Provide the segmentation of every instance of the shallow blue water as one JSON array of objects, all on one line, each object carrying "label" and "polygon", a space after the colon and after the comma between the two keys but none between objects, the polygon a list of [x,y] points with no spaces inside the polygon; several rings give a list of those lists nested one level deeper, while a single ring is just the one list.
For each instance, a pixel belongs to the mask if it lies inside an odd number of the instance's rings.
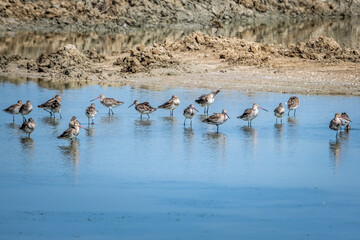
[{"label": "shallow blue water", "polygon": [[[295,118],[285,116],[282,124],[276,124],[272,112],[279,102],[285,102],[291,95],[270,93],[249,94],[244,92],[223,90],[210,108],[210,112],[219,112],[225,107],[231,119],[220,126],[220,132],[216,134],[216,127],[201,122],[202,114],[195,115],[192,129],[183,125],[182,111],[200,95],[210,91],[205,89],[168,89],[156,91],[126,87],[106,87],[92,86],[79,89],[53,90],[42,88],[31,82],[15,85],[8,82],[0,82],[0,105],[2,109],[14,103],[20,98],[24,101],[30,99],[35,106],[59,93],[62,97],[62,119],[50,119],[48,113],[36,107],[30,115],[38,124],[30,139],[18,129],[21,123],[21,116],[17,116],[13,125],[11,115],[0,112],[0,143],[2,155],[0,162],[0,239],[220,239],[358,239],[360,235],[360,154],[360,113],[356,108],[360,103],[359,97],[322,96],[299,96],[301,103]],[[149,102],[155,107],[168,100],[175,93],[181,100],[181,105],[174,113],[174,118],[169,118],[169,112],[160,109],[142,120],[134,108],[126,108],[136,99]],[[99,102],[95,102],[99,111],[93,126],[88,126],[84,112],[90,101],[101,93],[125,102],[122,106],[114,109],[115,115],[109,117],[107,110]],[[335,112],[347,112],[353,121],[350,133],[342,132],[337,140],[328,125]],[[73,143],[55,138],[67,128],[68,122],[74,114],[89,131],[81,130],[77,140]],[[250,129],[244,121],[236,118],[255,101],[270,112],[261,111]],[[195,105],[202,113],[202,107]]]}]

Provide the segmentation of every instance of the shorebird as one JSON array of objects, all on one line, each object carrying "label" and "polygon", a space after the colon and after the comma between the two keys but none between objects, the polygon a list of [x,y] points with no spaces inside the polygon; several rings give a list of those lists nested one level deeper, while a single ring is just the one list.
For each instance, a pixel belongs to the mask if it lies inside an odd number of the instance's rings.
[{"label": "shorebird", "polygon": [[209,117],[203,120],[202,122],[214,125],[218,126],[217,127],[217,133],[219,130],[219,125],[220,125],[227,121],[227,119],[231,119],[230,118],[227,113],[225,109],[224,110],[223,108],[222,113],[215,113]]},{"label": "shorebird", "polygon": [[54,101],[50,104],[50,108],[51,116],[53,113],[55,119],[55,114],[58,113],[59,113],[60,117],[60,119],[62,119],[61,112],[61,104],[58,100],[54,99],[56,100]]},{"label": "shorebird", "polygon": [[29,118],[27,122],[26,119],[24,121],[22,125],[19,129],[23,131],[27,134],[28,134],[28,137],[30,137],[30,135],[34,130],[36,126],[36,125],[35,121],[31,118]]},{"label": "shorebird", "polygon": [[110,111],[114,116],[114,113],[112,109],[113,108],[117,107],[123,104],[124,104],[124,102],[118,101],[113,98],[104,98],[106,97],[102,94],[100,94],[99,97],[93,99],[90,101],[93,101],[100,98],[100,103],[106,107],[109,108],[109,113],[108,113],[110,116]]},{"label": "shorebird", "polygon": [[80,128],[84,128],[85,129],[78,121],[75,121],[74,126],[69,128],[63,132],[60,136],[56,137],[59,139],[70,139],[72,141],[77,137],[80,131]]},{"label": "shorebird", "polygon": [[17,103],[12,105],[5,109],[2,110],[5,112],[13,115],[13,123],[14,121],[14,116],[15,114],[19,114],[21,106],[23,105],[23,102],[20,100],[18,100]]},{"label": "shorebird", "polygon": [[96,108],[95,109],[95,104],[93,103],[92,102],[91,106],[87,107],[85,113],[88,118],[88,125],[91,117],[92,120],[92,124],[94,124],[94,118],[98,112]]},{"label": "shorebird", "polygon": [[72,117],[69,122],[69,128],[74,128],[75,126],[75,122],[78,122],[81,126],[81,123],[77,120],[76,116],[72,116]]},{"label": "shorebird", "polygon": [[208,115],[209,107],[214,101],[215,100],[215,96],[220,92],[220,89],[217,90],[212,92],[208,94],[204,94],[202,95],[197,99],[194,101],[197,103],[201,106],[204,107],[204,113],[207,113]]},{"label": "shorebird", "polygon": [[351,121],[349,117],[346,113],[347,112],[343,112],[341,115],[341,119],[340,117],[341,122],[341,126],[344,126],[346,130],[350,130],[351,127],[350,124]]},{"label": "shorebird", "polygon": [[53,112],[51,111],[51,107],[54,102],[56,101],[61,104],[61,102],[62,100],[60,95],[54,95],[56,96],[52,98],[45,102],[45,103],[38,105],[39,108],[41,108],[46,111],[50,113],[50,116],[52,116]]},{"label": "shorebird", "polygon": [[245,121],[248,121],[248,126],[252,126],[251,125],[252,120],[256,118],[259,112],[258,109],[259,108],[265,111],[269,111],[261,107],[255,103],[254,103],[252,107],[253,108],[250,108],[246,109],[242,115],[237,118],[239,118]]},{"label": "shorebird", "polygon": [[335,113],[335,114],[334,118],[330,121],[329,127],[330,129],[335,131],[337,132],[336,135],[336,139],[338,135],[338,133],[339,129],[340,131],[341,123],[341,118],[342,118],[340,114],[339,113]]},{"label": "shorebird", "polygon": [[30,101],[31,100],[27,100],[27,102],[21,106],[20,110],[19,111],[22,116],[24,121],[26,121],[26,118],[24,116],[29,114],[33,109],[33,107]]},{"label": "shorebird", "polygon": [[191,104],[186,108],[185,107],[183,114],[185,118],[184,123],[184,125],[185,127],[186,119],[190,119],[190,126],[192,126],[192,118],[194,117],[195,113],[195,111],[199,112],[198,111],[194,106],[195,105]]},{"label": "shorebird", "polygon": [[180,99],[175,95],[172,95],[171,99],[166,102],[163,104],[157,107],[160,108],[167,110],[170,110],[170,116],[174,116],[173,115],[174,108],[175,109],[179,106],[180,102]]},{"label": "shorebird", "polygon": [[139,103],[138,100],[135,100],[133,104],[132,104],[127,108],[129,108],[134,105],[135,105],[135,109],[141,114],[140,118],[142,118],[142,115],[145,114],[150,118],[149,114],[150,114],[155,111],[156,111],[156,108],[154,108],[151,106],[150,106],[149,102],[147,102]]},{"label": "shorebird", "polygon": [[298,97],[294,96],[293,96],[289,98],[288,102],[286,102],[289,111],[288,112],[288,117],[289,115],[291,110],[294,110],[294,117],[296,113],[296,107],[297,109],[300,105],[300,102]]},{"label": "shorebird", "polygon": [[276,116],[276,122],[277,124],[277,119],[280,118],[281,120],[281,124],[282,122],[282,118],[285,113],[285,108],[284,108],[282,103],[279,103],[279,105],[276,109],[275,107],[274,114],[275,118]]}]

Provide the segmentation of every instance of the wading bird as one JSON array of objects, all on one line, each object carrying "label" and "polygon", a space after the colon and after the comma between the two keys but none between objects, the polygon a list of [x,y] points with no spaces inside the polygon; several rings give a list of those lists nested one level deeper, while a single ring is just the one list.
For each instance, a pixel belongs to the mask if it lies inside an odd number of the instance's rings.
[{"label": "wading bird", "polygon": [[141,114],[140,118],[142,118],[142,115],[145,114],[150,118],[149,114],[150,114],[155,111],[156,111],[156,108],[154,108],[151,106],[150,106],[149,102],[147,102],[139,103],[138,100],[135,100],[133,104],[132,104],[127,108],[129,108],[134,105],[135,105],[135,109]]},{"label": "wading bird", "polygon": [[19,114],[21,106],[23,105],[23,102],[20,100],[18,100],[17,103],[12,105],[5,109],[3,109],[3,111],[12,115],[13,115],[13,123],[14,121],[14,115]]},{"label": "wading bird", "polygon": [[227,121],[227,119],[231,119],[230,118],[227,113],[225,109],[224,110],[223,108],[222,113],[215,113],[202,121],[205,123],[206,123],[218,126],[217,127],[217,133],[219,130],[219,125],[220,125]]},{"label": "wading bird", "polygon": [[208,94],[204,94],[202,95],[197,99],[194,101],[197,103],[201,106],[204,107],[204,113],[208,114],[209,108],[210,105],[214,102],[215,98],[215,97],[220,91],[220,89],[217,90],[212,92]]},{"label": "wading bird", "polygon": [[170,100],[169,100],[163,104],[157,107],[159,108],[167,110],[170,110],[170,116],[173,116],[173,111],[178,107],[180,103],[180,99],[175,95],[173,95]]},{"label": "wading bird", "polygon": [[185,127],[186,119],[190,119],[190,125],[192,128],[192,118],[194,117],[195,113],[196,110],[198,113],[198,110],[196,109],[195,108],[193,104],[190,104],[186,109],[185,107],[183,114],[185,118],[184,123],[184,125]]},{"label": "wading bird", "polygon": [[251,126],[252,120],[256,118],[259,112],[258,109],[259,108],[265,111],[269,111],[259,106],[258,104],[254,103],[252,107],[253,108],[250,108],[246,109],[242,115],[237,118],[239,118],[245,121],[248,121],[248,126]]},{"label": "wading bird", "polygon": [[115,100],[114,98],[104,98],[106,97],[102,94],[100,94],[99,97],[93,99],[90,101],[93,101],[100,98],[100,103],[106,107],[109,108],[109,116],[111,112],[114,116],[114,113],[112,109],[113,108],[117,107],[123,104],[124,104],[124,102]]}]

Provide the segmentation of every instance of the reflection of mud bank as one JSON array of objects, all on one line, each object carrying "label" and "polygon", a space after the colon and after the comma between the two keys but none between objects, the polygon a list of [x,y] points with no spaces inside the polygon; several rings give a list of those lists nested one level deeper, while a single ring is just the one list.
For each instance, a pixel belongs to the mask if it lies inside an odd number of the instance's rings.
[{"label": "reflection of mud bank", "polygon": [[209,26],[213,17],[222,22],[241,21],[247,21],[257,19],[266,19],[266,23],[269,19],[284,18],[297,18],[335,16],[351,16],[359,14],[360,1],[339,1],[335,0],[319,1],[302,0],[298,1],[279,1],[239,0],[225,1],[221,0],[203,1],[185,1],[181,0],[165,1],[154,1],[150,0],[138,1],[119,0],[87,1],[63,1],[59,0],[47,1],[25,1],[5,0],[0,3],[0,22],[3,29],[9,28],[32,29],[55,29],[59,31],[70,30],[74,31],[85,30],[112,31],[129,26],[140,27],[168,26],[176,24],[187,25],[198,25]]},{"label": "reflection of mud bank", "polygon": [[[93,32],[83,33],[69,33],[15,32],[17,33],[0,32],[0,54],[7,55],[12,55],[16,54],[24,57],[35,58],[44,53],[50,53],[67,44],[73,44],[81,51],[94,49],[101,54],[110,55],[114,52],[120,52],[126,49],[132,49],[138,45],[150,46],[156,43],[162,42],[166,39],[173,41],[181,40],[194,31],[190,29],[140,29],[123,32],[102,34]],[[263,43],[288,45],[307,41],[311,38],[316,38],[322,35],[333,38],[336,41],[343,47],[349,47],[354,48],[360,45],[360,18],[355,18],[351,19],[321,19],[314,21],[304,21],[298,22],[294,21],[268,22],[265,24],[243,24],[241,23],[224,25],[224,28],[216,30],[212,28],[199,28],[203,34],[214,35],[214,34],[229,37],[235,37],[249,41]]]},{"label": "reflection of mud bank", "polygon": [[155,43],[151,46],[140,45],[134,49],[121,52],[115,52],[109,56],[100,55],[94,50],[79,51],[74,45],[66,45],[52,52],[41,54],[38,58],[31,60],[12,56],[0,57],[0,75],[39,78],[63,83],[76,82],[83,84],[123,84],[152,86],[199,87],[205,87],[212,88],[218,86],[225,88],[253,91],[266,91],[333,94],[360,95],[359,77],[360,49],[342,48],[334,39],[323,37],[316,38],[287,47],[282,45],[257,43],[234,38],[211,36],[197,32],[186,36],[183,40],[171,41],[167,39],[162,43]]}]

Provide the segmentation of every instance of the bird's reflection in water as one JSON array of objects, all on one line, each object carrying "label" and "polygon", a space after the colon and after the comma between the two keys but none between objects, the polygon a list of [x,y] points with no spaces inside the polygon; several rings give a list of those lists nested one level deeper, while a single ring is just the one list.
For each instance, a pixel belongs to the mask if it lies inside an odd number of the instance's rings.
[{"label": "bird's reflection in water", "polygon": [[23,150],[28,153],[32,154],[34,150],[34,140],[32,138],[28,137],[21,137],[20,140]]},{"label": "bird's reflection in water", "polygon": [[56,127],[57,126],[60,124],[60,118],[44,117],[42,117],[41,120],[41,122],[45,123],[44,124]]},{"label": "bird's reflection in water", "polygon": [[282,152],[282,142],[283,130],[284,124],[276,123],[274,125],[274,139],[275,139],[278,146],[276,147],[276,151],[278,152]]},{"label": "bird's reflection in water", "polygon": [[101,116],[100,123],[110,124],[118,121],[120,119],[117,116],[113,115],[106,115],[102,117]]},{"label": "bird's reflection in water", "polygon": [[133,121],[135,122],[135,126],[140,127],[147,127],[152,125],[153,121],[154,120],[146,119],[140,119]]},{"label": "bird's reflection in water", "polygon": [[289,116],[287,120],[289,124],[289,126],[294,127],[297,125],[298,125],[298,118],[296,118],[296,116],[289,117],[291,116]]},{"label": "bird's reflection in water", "polygon": [[177,124],[178,120],[177,119],[173,117],[168,116],[166,117],[162,117],[162,120],[168,124],[174,125]]},{"label": "bird's reflection in water", "polygon": [[210,149],[214,151],[219,151],[221,154],[222,159],[226,159],[226,152],[227,136],[224,134],[220,132],[209,132],[204,134],[206,141],[211,144],[212,147]]},{"label": "bird's reflection in water", "polygon": [[208,117],[210,116],[206,114],[199,114],[199,116],[201,121],[207,118]]},{"label": "bird's reflection in water", "polygon": [[6,124],[7,127],[11,129],[18,129],[22,126],[21,125],[14,123],[10,123]]},{"label": "bird's reflection in water", "polygon": [[241,127],[241,129],[243,131],[245,138],[245,144],[244,142],[245,151],[248,152],[252,149],[253,154],[254,153],[256,152],[257,140],[257,130],[251,126],[245,126]]},{"label": "bird's reflection in water", "polygon": [[73,141],[69,141],[69,145],[59,146],[59,148],[65,157],[65,158],[69,160],[75,168],[76,171],[79,160],[79,152],[78,148],[80,143],[78,139],[74,139]]},{"label": "bird's reflection in water", "polygon": [[185,126],[184,129],[184,138],[186,141],[187,142],[191,144],[193,142],[194,132],[192,128],[190,127],[186,128]]},{"label": "bird's reflection in water", "polygon": [[329,141],[329,146],[330,158],[331,164],[335,167],[336,167],[340,164],[341,158],[341,153],[343,146],[347,144],[349,137],[349,131],[342,131],[338,133],[338,138],[334,140],[333,139]]},{"label": "bird's reflection in water", "polygon": [[95,136],[96,134],[96,129],[94,125],[95,124],[92,124],[88,125],[87,131],[84,132],[86,132],[86,136],[91,137]]},{"label": "bird's reflection in water", "polygon": [[274,137],[276,138],[280,138],[282,137],[283,127],[284,125],[279,123],[275,123],[277,124],[274,124],[274,130],[275,128],[274,134],[275,132]]}]

